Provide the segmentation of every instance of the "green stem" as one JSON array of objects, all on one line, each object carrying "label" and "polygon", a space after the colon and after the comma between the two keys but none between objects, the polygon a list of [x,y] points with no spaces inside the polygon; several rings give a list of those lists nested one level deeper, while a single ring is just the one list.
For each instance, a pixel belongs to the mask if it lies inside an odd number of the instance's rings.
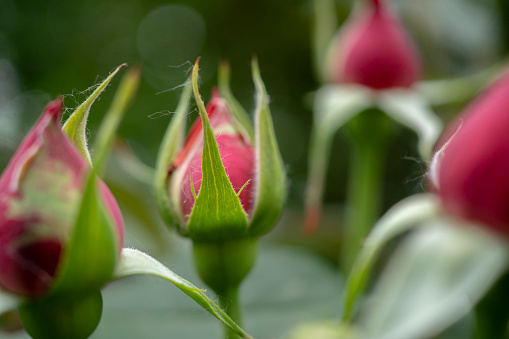
[{"label": "green stem", "polygon": [[[218,295],[219,303],[221,307],[228,315],[238,326],[242,327],[242,313],[239,298],[238,288],[232,288],[222,295]],[[224,326],[225,339],[229,339],[238,338],[238,335],[230,327]]]},{"label": "green stem", "polygon": [[379,216],[382,202],[384,169],[390,130],[387,125],[388,118],[379,110],[371,109],[360,114],[348,124],[349,135],[352,141],[349,175],[349,184],[346,201],[347,210],[342,234],[340,263],[344,273],[348,273],[360,250],[365,239]]}]

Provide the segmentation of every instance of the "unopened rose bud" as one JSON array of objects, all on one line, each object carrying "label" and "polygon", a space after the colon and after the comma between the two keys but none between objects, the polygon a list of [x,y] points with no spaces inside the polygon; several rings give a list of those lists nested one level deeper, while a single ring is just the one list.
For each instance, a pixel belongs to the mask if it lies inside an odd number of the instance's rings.
[{"label": "unopened rose bud", "polygon": [[436,154],[430,170],[431,180],[435,185],[435,189],[440,196],[445,209],[452,214],[465,219],[481,223],[494,230],[509,236],[509,182],[508,178],[509,170],[509,135],[508,131],[509,121],[509,74],[507,73],[470,105],[458,120],[454,122],[445,134],[450,138]]},{"label": "unopened rose bud", "polygon": [[328,77],[330,81],[340,83],[353,83],[377,89],[384,89],[400,87],[409,87],[420,77],[420,67],[419,58],[403,27],[395,16],[391,12],[387,5],[388,0],[372,0],[360,7],[358,11],[353,12],[350,18],[341,29],[337,39],[332,47]]},{"label": "unopened rose bud", "polygon": [[[83,191],[90,169],[88,162],[63,132],[59,123],[63,104],[60,98],[48,105],[40,118],[21,144],[4,171],[0,179],[0,287],[13,293],[29,297],[39,297],[51,288],[56,276],[68,243],[71,238],[81,203]],[[108,212],[113,232],[116,236],[119,252],[123,243],[123,223],[121,214],[117,204],[111,193],[103,182],[97,181],[99,195],[102,200],[102,204]]]}]

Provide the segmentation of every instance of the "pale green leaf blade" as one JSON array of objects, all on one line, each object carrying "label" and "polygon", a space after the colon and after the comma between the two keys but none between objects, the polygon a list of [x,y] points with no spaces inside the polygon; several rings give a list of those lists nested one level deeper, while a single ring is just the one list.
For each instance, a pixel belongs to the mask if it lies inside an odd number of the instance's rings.
[{"label": "pale green leaf blade", "polygon": [[319,81],[324,82],[327,80],[328,63],[328,56],[331,46],[335,41],[334,37],[338,27],[336,16],[336,8],[333,0],[312,0],[313,15],[312,38],[314,72]]},{"label": "pale green leaf blade", "polygon": [[1,289],[0,290],[0,315],[4,314],[2,313],[8,312],[15,309],[21,304],[22,300],[22,299],[8,292]]},{"label": "pale green leaf blade", "polygon": [[72,236],[64,251],[51,293],[56,295],[86,293],[94,291],[102,287],[109,279],[116,265],[120,240],[114,230],[115,226],[112,215],[106,211],[104,207],[105,203],[99,193],[99,184],[92,170],[87,180]]},{"label": "pale green leaf blade", "polygon": [[253,126],[251,119],[249,115],[238,101],[233,94],[231,90],[230,83],[230,67],[228,62],[222,62],[219,67],[218,74],[218,85],[221,96],[226,100],[231,111],[244,130],[245,130],[251,142],[254,143],[255,139],[255,134]]},{"label": "pale green leaf blade", "polygon": [[269,231],[275,224],[279,218],[283,209],[286,196],[286,173],[275,135],[273,123],[269,107],[269,100],[267,92],[261,76],[257,61],[253,58],[252,67],[252,72],[257,94],[257,106],[255,115],[256,133],[256,141],[255,148],[257,153],[255,202],[252,216],[249,228],[250,235],[259,236]]},{"label": "pale green leaf blade", "polygon": [[363,87],[357,86],[341,85],[343,86],[323,86],[316,94],[314,108],[314,123],[312,128],[308,166],[309,166],[304,205],[306,210],[305,225],[306,232],[312,232],[318,227],[321,217],[322,199],[331,147],[335,132],[356,115],[362,111],[370,107],[372,103],[370,92]]},{"label": "pale green leaf blade", "polygon": [[434,146],[443,129],[443,124],[440,118],[432,111],[430,106],[426,99],[418,93],[413,91],[399,90],[389,90],[381,93],[379,97],[379,104],[381,109],[395,120],[415,131],[419,139],[419,152],[424,160],[430,160],[432,155]]},{"label": "pale green leaf blade", "polygon": [[373,265],[381,252],[389,241],[395,237],[415,227],[421,226],[426,220],[430,220],[441,213],[440,203],[439,199],[436,195],[429,193],[420,194],[412,196],[403,200],[390,209],[375,225],[367,238],[361,251],[355,262],[347,280],[345,289],[343,307],[343,316],[345,321],[349,320],[352,314],[357,299],[363,291],[370,272]]},{"label": "pale green leaf blade", "polygon": [[138,88],[141,74],[141,69],[134,67],[129,70],[122,79],[113,99],[113,101],[100,126],[94,145],[94,150],[93,165],[97,174],[101,176],[108,155],[117,129],[127,109],[134,99]]},{"label": "pale green leaf blade", "polygon": [[86,128],[89,112],[91,107],[95,101],[109,84],[115,75],[119,72],[122,67],[126,66],[126,64],[122,64],[113,71],[102,83],[97,86],[93,92],[69,117],[63,125],[63,131],[70,137],[74,144],[87,160],[91,163],[91,158],[88,149],[86,134]]},{"label": "pale green leaf blade", "polygon": [[192,87],[189,81],[184,88],[181,95],[176,111],[167,129],[159,150],[155,171],[154,182],[155,195],[158,208],[161,215],[168,226],[174,226],[177,215],[176,211],[176,207],[172,206],[171,200],[168,195],[168,189],[169,171],[178,153],[182,148],[185,137],[186,117],[188,112]]},{"label": "pale green leaf blade", "polygon": [[241,328],[216,304],[206,295],[204,290],[200,289],[179,276],[152,257],[140,251],[133,249],[123,249],[120,259],[114,274],[115,279],[138,274],[153,275],[164,279],[172,283],[195,301],[201,306],[224,324],[232,329],[239,335],[244,338],[252,338]]},{"label": "pale green leaf blade", "polygon": [[379,280],[372,295],[362,309],[359,322],[364,331],[364,339],[409,339],[430,338],[452,324],[468,313],[502,273],[507,269],[509,256],[507,244],[502,240],[476,226],[466,224],[462,221],[448,219],[443,218],[430,221],[431,225],[424,227],[408,238],[397,250]]},{"label": "pale green leaf blade", "polygon": [[227,175],[221,159],[218,147],[205,107],[198,90],[198,60],[193,70],[193,92],[199,108],[199,113],[203,123],[203,143],[202,166],[202,183],[189,220],[188,228],[189,236],[195,240],[205,239],[203,240],[221,239],[244,236],[246,235],[247,227],[247,217]]}]

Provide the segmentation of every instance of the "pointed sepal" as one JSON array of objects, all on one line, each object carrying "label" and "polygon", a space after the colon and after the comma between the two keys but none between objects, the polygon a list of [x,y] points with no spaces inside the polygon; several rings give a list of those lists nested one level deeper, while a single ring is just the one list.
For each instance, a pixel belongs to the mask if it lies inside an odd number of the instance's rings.
[{"label": "pointed sepal", "polygon": [[170,198],[168,193],[169,181],[169,175],[176,157],[183,146],[185,137],[186,117],[188,112],[191,95],[192,87],[189,81],[182,91],[176,111],[166,131],[158,154],[155,172],[154,180],[155,195],[158,208],[163,219],[168,226],[173,227],[184,224],[183,220],[175,220],[179,217],[178,209]]},{"label": "pointed sepal", "polygon": [[286,174],[282,158],[279,150],[269,106],[269,100],[264,83],[261,77],[259,67],[256,59],[253,59],[252,66],[252,72],[257,94],[257,104],[255,116],[256,132],[256,141],[255,145],[256,153],[256,189],[254,195],[256,200],[249,227],[249,234],[252,236],[258,236],[264,234],[274,227],[282,212],[286,196]]},{"label": "pointed sepal", "polygon": [[64,132],[70,137],[74,144],[87,160],[91,163],[91,159],[88,147],[86,132],[87,121],[90,109],[93,104],[115,76],[126,64],[122,64],[113,71],[103,82],[99,84],[90,96],[72,113],[63,125]]},{"label": "pointed sepal", "polygon": [[193,240],[221,240],[242,237],[247,234],[247,218],[239,199],[230,181],[223,165],[216,140],[202,99],[198,89],[198,72],[199,58],[195,64],[192,76],[193,91],[203,125],[202,181],[201,186],[189,219],[187,232]]}]

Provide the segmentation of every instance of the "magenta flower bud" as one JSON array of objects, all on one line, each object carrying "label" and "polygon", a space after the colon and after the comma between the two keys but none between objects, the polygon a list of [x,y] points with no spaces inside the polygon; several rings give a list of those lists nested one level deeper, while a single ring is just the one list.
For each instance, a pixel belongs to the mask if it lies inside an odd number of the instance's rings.
[{"label": "magenta flower bud", "polygon": [[[21,144],[4,171],[0,179],[0,288],[27,297],[39,297],[49,290],[56,276],[68,242],[71,238],[81,203],[81,198],[90,169],[88,162],[63,132],[59,123],[63,101],[59,98],[48,105],[40,118]],[[113,230],[117,237],[117,244],[119,253],[123,243],[123,220],[118,206],[110,191],[102,181],[98,181],[98,190],[103,204],[110,215]]]},{"label": "magenta flower bud", "polygon": [[[234,118],[231,113],[226,102],[220,96],[218,91],[214,89],[212,98],[206,108],[216,139],[223,164],[229,179],[236,193],[242,189],[239,198],[245,213],[249,216],[252,210],[254,199],[251,189],[254,185],[255,171],[255,151],[248,139],[236,127]],[[202,175],[202,160],[203,142],[202,123],[201,119],[197,119],[191,128],[183,147],[172,167],[175,172],[171,175],[176,179],[170,181],[170,185],[180,188],[179,198],[180,202],[180,211],[187,222],[195,202],[195,195],[197,196],[200,190]]]},{"label": "magenta flower bud", "polygon": [[509,125],[509,74],[507,73],[472,103],[460,117],[459,121],[454,122],[445,134],[451,137],[436,154],[430,170],[431,178],[446,210],[455,216],[484,224],[491,229],[509,236],[509,182],[508,178],[509,170],[509,134],[507,129]]},{"label": "magenta flower bud", "polygon": [[398,20],[387,7],[384,0],[373,0],[368,4],[363,4],[359,10],[354,12],[339,32],[338,38],[332,48],[329,71],[329,80],[338,83],[353,83],[379,90],[400,87],[410,87],[420,76],[420,65],[419,58],[403,27]]}]

